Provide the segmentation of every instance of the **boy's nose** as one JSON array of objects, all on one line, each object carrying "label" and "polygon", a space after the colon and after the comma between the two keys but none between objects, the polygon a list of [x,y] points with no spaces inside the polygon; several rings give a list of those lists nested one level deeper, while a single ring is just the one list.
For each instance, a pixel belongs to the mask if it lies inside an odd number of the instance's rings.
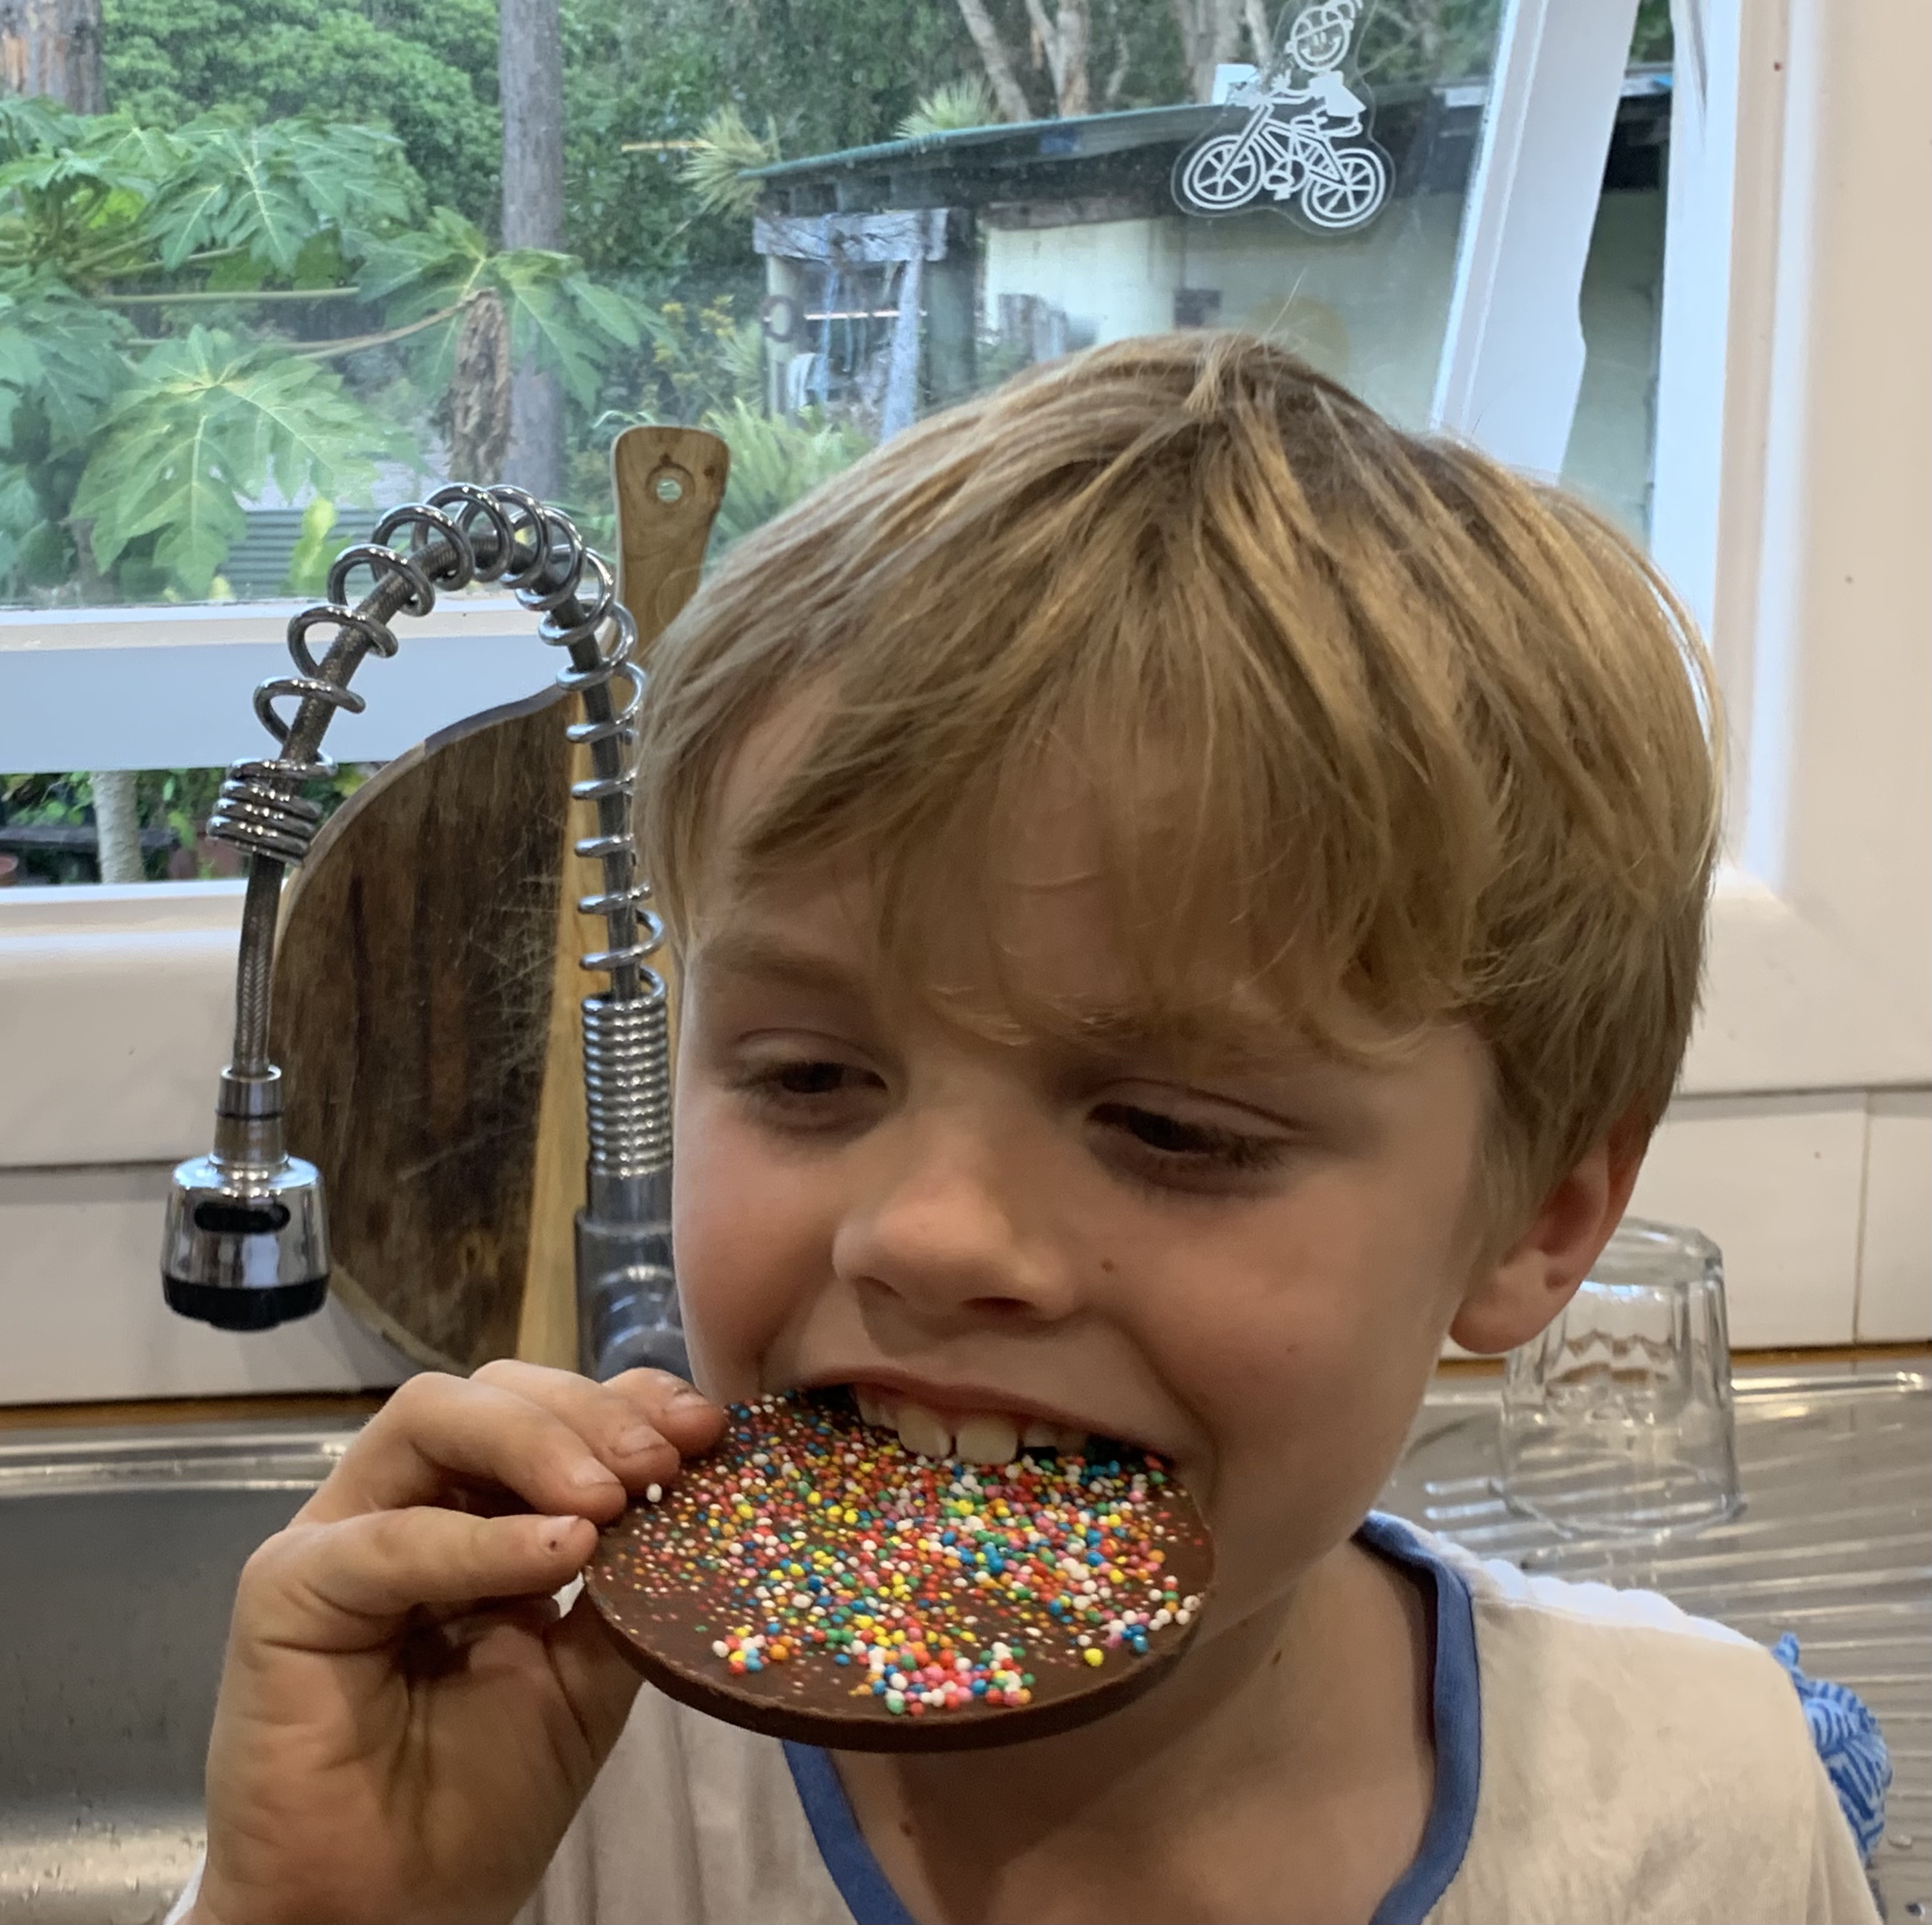
[{"label": "boy's nose", "polygon": [[884,1289],[923,1321],[946,1323],[988,1319],[1049,1321],[1070,1314],[1078,1304],[1074,1267],[1052,1232],[1017,1162],[1024,1153],[1019,1145],[997,1146],[982,1132],[928,1123],[910,1126],[896,1144],[880,1146],[881,1163],[874,1182],[847,1212],[835,1236],[832,1258],[836,1274],[850,1284]]}]

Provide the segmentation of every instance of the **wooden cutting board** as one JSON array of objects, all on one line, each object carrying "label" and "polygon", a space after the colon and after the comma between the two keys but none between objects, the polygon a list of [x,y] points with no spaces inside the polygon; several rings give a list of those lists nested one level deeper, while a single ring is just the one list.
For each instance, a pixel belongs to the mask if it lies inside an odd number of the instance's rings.
[{"label": "wooden cutting board", "polygon": [[[579,716],[575,697],[550,686],[525,702],[470,718],[388,764],[332,817],[284,893],[273,985],[272,1059],[283,1067],[289,1150],[317,1165],[325,1181],[335,1291],[362,1318],[419,1363],[462,1372],[506,1355],[576,1367],[572,1216],[582,1202],[586,1144],[578,1003],[606,980],[578,967],[580,954],[604,946],[603,924],[575,910],[599,874],[570,852],[572,840],[592,830],[590,807],[569,802],[569,782],[588,772],[588,751],[567,743],[563,730]],[[646,426],[626,430],[613,449],[620,532],[620,594],[639,624],[639,660],[694,589],[728,473],[724,442],[698,430]],[[561,664],[537,639],[530,616],[532,682]]]}]

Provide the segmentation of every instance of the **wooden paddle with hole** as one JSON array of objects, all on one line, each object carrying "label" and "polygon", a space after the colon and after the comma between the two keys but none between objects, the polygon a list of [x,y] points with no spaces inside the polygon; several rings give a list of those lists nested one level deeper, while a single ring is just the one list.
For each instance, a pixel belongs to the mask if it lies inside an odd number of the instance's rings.
[{"label": "wooden paddle with hole", "polygon": [[[285,892],[274,968],[272,1054],[284,1070],[288,1144],[323,1175],[337,1294],[367,1322],[419,1363],[459,1372],[511,1355],[571,1369],[577,1364],[572,1222],[583,1198],[586,1144],[578,1003],[604,981],[580,969],[579,956],[605,946],[603,925],[574,907],[600,878],[569,847],[593,825],[567,793],[589,760],[563,734],[578,715],[576,698],[553,686],[523,703],[470,718],[391,763],[338,810]],[[646,426],[626,430],[613,449],[620,532],[620,595],[638,622],[640,660],[693,592],[726,480],[724,443],[699,430]],[[531,623],[532,682],[550,662]]]}]

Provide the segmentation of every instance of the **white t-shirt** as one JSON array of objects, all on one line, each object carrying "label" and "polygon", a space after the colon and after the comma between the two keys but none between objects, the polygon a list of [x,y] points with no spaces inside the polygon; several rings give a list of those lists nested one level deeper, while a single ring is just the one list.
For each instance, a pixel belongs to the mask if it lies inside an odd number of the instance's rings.
[{"label": "white t-shirt", "polygon": [[[1794,1685],[1768,1652],[1721,1625],[1691,1617],[1657,1594],[1524,1576],[1386,1516],[1371,1516],[1360,1541],[1426,1579],[1435,1591],[1435,1795],[1418,1855],[1376,1908],[1374,1925],[1874,1925],[1880,1918],[1853,1839],[1814,1746]],[[646,1688],[518,1925],[910,1925],[910,1916],[866,1845],[827,1755],[727,1726]]]}]

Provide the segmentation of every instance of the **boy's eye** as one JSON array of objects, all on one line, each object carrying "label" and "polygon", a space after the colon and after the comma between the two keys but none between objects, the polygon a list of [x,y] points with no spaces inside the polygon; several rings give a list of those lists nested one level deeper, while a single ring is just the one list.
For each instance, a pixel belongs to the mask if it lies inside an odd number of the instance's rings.
[{"label": "boy's eye", "polygon": [[876,1074],[837,1059],[802,1057],[752,1062],[731,1080],[743,1096],[777,1120],[816,1126],[845,1117],[854,1103],[867,1099],[884,1087]]},{"label": "boy's eye", "polygon": [[1185,1120],[1166,1112],[1122,1102],[1097,1105],[1090,1114],[1093,1121],[1106,1130],[1125,1136],[1144,1162],[1164,1164],[1176,1171],[1187,1170],[1245,1171],[1266,1168],[1280,1160],[1287,1146],[1275,1138]]},{"label": "boy's eye", "polygon": [[831,1061],[810,1061],[782,1064],[767,1073],[770,1086],[788,1095],[808,1096],[833,1093],[844,1086],[850,1073],[844,1065]]}]

